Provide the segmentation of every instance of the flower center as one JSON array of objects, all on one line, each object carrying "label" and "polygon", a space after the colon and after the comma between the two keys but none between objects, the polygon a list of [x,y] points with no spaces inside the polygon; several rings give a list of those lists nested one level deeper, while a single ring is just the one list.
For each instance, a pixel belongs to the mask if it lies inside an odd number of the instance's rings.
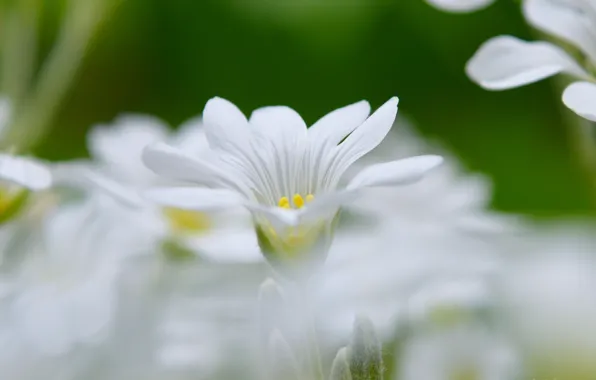
[{"label": "flower center", "polygon": [[300,194],[295,194],[292,198],[292,204],[290,204],[290,200],[286,196],[281,197],[278,203],[279,207],[287,209],[294,208],[299,209],[303,207],[305,203],[311,202],[314,198],[314,195],[308,193],[304,199]]},{"label": "flower center", "polygon": [[171,228],[175,233],[194,234],[198,234],[206,231],[210,229],[212,225],[210,218],[204,213],[193,211],[178,209],[179,208],[164,207],[163,212],[167,219]]}]

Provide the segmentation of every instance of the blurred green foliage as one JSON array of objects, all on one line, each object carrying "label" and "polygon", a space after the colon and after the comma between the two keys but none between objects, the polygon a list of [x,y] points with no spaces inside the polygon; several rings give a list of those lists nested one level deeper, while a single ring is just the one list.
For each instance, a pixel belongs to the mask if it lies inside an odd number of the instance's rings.
[{"label": "blurred green foliage", "polygon": [[[122,112],[147,113],[159,116],[173,126],[200,113],[207,99],[216,95],[228,98],[246,112],[263,105],[286,104],[298,110],[309,124],[334,108],[367,98],[375,108],[394,94],[400,97],[400,112],[414,120],[421,133],[438,140],[460,157],[469,170],[486,174],[494,181],[494,206],[499,209],[543,216],[585,214],[591,211],[588,187],[575,163],[561,112],[559,94],[548,81],[508,92],[488,92],[469,82],[464,73],[464,64],[484,40],[499,34],[511,34],[528,39],[532,38],[515,1],[504,0],[481,12],[464,15],[443,13],[418,0],[123,0],[119,10],[100,32],[74,86],[65,101],[48,140],[37,150],[40,155],[54,159],[63,159],[85,155],[85,132],[94,124],[107,123]],[[52,1],[45,5],[42,29],[41,52],[47,51],[55,35],[61,11],[61,1]]]}]

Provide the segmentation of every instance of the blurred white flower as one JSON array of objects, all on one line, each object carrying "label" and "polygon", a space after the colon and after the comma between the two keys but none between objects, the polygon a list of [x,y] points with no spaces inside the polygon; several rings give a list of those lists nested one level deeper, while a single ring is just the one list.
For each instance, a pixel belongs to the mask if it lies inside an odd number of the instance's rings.
[{"label": "blurred white flower", "polygon": [[589,120],[596,121],[596,78],[593,74],[593,69],[596,64],[596,11],[592,0],[581,1],[573,0],[568,1],[558,0],[525,0],[523,4],[524,15],[528,22],[537,29],[568,43],[579,50],[582,57],[579,62],[559,46],[548,42],[527,42],[511,36],[499,36],[491,39],[483,44],[467,64],[466,70],[470,78],[486,89],[493,90],[502,90],[521,86],[541,80],[559,73],[568,74],[579,80],[566,88],[562,98],[565,105],[580,116]]},{"label": "blurred white flower", "polygon": [[119,269],[118,250],[118,241],[110,238],[112,226],[97,219],[96,204],[91,200],[83,204],[70,205],[56,210],[47,216],[39,233],[32,232],[27,239],[27,250],[23,250],[19,261],[15,267],[3,274],[3,278],[11,284],[10,292],[4,299],[12,332],[35,353],[46,355],[64,355],[80,344],[92,345],[102,340],[109,331],[115,302],[114,281]]},{"label": "blurred white flower", "polygon": [[403,354],[398,358],[400,365],[400,370],[395,379],[406,380],[517,380],[521,373],[520,361],[514,348],[499,334],[481,326],[468,325],[445,331],[420,334],[410,338],[405,344]]},{"label": "blurred white flower", "polygon": [[208,145],[200,119],[192,119],[181,126],[177,132],[173,133],[159,120],[150,116],[128,115],[118,118],[112,125],[99,125],[92,129],[88,136],[90,151],[102,176],[91,175],[93,182],[117,198],[132,204],[136,210],[130,212],[131,217],[136,215],[141,223],[149,227],[148,232],[154,235],[156,244],[166,239],[173,239],[185,247],[213,260],[250,261],[260,259],[260,254],[254,232],[251,227],[250,215],[241,209],[232,210],[224,212],[209,212],[191,211],[173,207],[163,207],[147,202],[141,198],[139,192],[158,185],[167,183],[143,165],[141,155],[144,148],[154,143],[166,141],[194,157],[200,157],[208,153]]},{"label": "blurred white flower", "polygon": [[[440,153],[446,161],[430,175],[414,185],[398,189],[375,189],[347,208],[348,218],[343,229],[341,222],[327,262],[318,275],[311,280],[311,289],[316,300],[315,309],[326,317],[321,319],[322,327],[339,340],[349,334],[355,315],[364,314],[371,318],[382,338],[390,337],[396,324],[414,318],[411,302],[422,299],[443,298],[442,292],[451,293],[460,305],[472,308],[490,302],[487,286],[492,276],[500,267],[499,250],[501,239],[517,229],[517,221],[492,214],[486,210],[490,197],[490,185],[484,178],[465,173],[452,155],[442,149],[435,148],[414,135],[404,120],[399,120],[394,130],[369,160],[397,159],[401,155]],[[432,313],[430,306],[423,313]]]},{"label": "blurred white flower", "polygon": [[338,189],[338,182],[346,170],[357,160],[376,147],[387,134],[396,116],[398,99],[393,97],[368,118],[370,108],[367,102],[359,102],[332,112],[308,128],[300,116],[290,108],[281,106],[260,108],[254,111],[249,120],[232,103],[220,98],[213,98],[207,104],[203,114],[206,136],[212,150],[211,158],[199,159],[162,143],[145,149],[143,156],[145,164],[159,175],[175,180],[188,182],[194,186],[156,189],[147,194],[154,200],[168,206],[197,210],[224,209],[234,206],[244,206],[253,213],[260,245],[265,256],[274,264],[305,259],[323,260],[330,244],[334,220],[340,207],[356,198],[368,187],[391,186],[414,182],[441,162],[440,156],[423,156],[369,166],[355,176],[347,186]]},{"label": "blurred white flower", "polygon": [[536,231],[527,232],[514,242],[503,274],[500,278],[498,289],[502,306],[502,320],[511,331],[517,342],[524,351],[534,375],[540,377],[567,379],[592,379],[596,374],[596,326],[596,242],[593,225],[540,226]]},{"label": "blurred white flower", "polygon": [[430,4],[441,10],[445,11],[461,13],[465,13],[474,11],[482,9],[487,7],[492,4],[495,0],[425,0]]}]

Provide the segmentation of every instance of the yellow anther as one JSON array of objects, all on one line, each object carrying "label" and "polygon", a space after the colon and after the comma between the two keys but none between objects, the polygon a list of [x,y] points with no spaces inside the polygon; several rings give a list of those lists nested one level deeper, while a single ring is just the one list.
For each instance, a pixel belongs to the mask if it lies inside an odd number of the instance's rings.
[{"label": "yellow anther", "polygon": [[279,207],[289,209],[290,207],[290,203],[288,198],[284,196],[285,197],[280,198],[278,205]]},{"label": "yellow anther", "polygon": [[300,208],[304,206],[304,200],[300,194],[295,194],[293,197],[293,201],[294,205],[296,208]]},{"label": "yellow anther", "polygon": [[167,207],[163,209],[164,214],[168,220],[172,230],[179,233],[200,233],[208,230],[211,226],[211,220],[206,214],[199,212]]},{"label": "yellow anther", "polygon": [[314,199],[314,195],[312,194],[308,194],[306,197],[306,201],[307,203],[313,201]]}]

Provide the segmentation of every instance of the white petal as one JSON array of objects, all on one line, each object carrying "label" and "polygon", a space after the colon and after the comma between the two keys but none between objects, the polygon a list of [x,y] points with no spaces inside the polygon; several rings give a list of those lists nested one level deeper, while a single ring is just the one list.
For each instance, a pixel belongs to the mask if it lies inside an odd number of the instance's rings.
[{"label": "white petal", "polygon": [[109,165],[113,165],[114,169],[119,171],[125,175],[133,175],[137,172],[143,172],[144,168],[140,159],[142,151],[146,146],[166,140],[169,133],[168,129],[161,120],[151,116],[130,114],[121,116],[115,120],[113,124],[109,125],[100,125],[93,127],[87,136],[89,150],[92,156],[100,161]]},{"label": "white petal", "polygon": [[370,104],[366,101],[361,101],[356,103],[337,109],[329,113],[320,119],[308,129],[308,134],[310,141],[315,142],[319,141],[328,142],[333,145],[337,145],[342,140],[350,133],[364,122],[369,115],[370,111]]},{"label": "white petal", "polygon": [[201,155],[209,151],[209,144],[205,133],[205,129],[203,125],[202,117],[194,117],[181,124],[174,135],[170,140],[172,146],[176,147],[192,155]]},{"label": "white petal", "polygon": [[596,121],[596,84],[585,82],[575,82],[566,88],[563,94],[563,101],[566,106],[581,117],[592,121]]},{"label": "white petal", "polygon": [[482,9],[486,7],[494,2],[494,0],[427,0],[428,3],[443,11],[455,12],[462,13],[474,11]]},{"label": "white petal", "polygon": [[143,150],[142,159],[146,166],[160,176],[173,180],[190,182],[206,186],[225,188],[237,188],[240,186],[225,173],[214,165],[214,164],[190,155],[182,151],[162,143],[158,143],[147,147]]},{"label": "white petal", "polygon": [[500,90],[517,87],[538,81],[556,74],[564,72],[580,77],[588,77],[587,73],[565,52],[561,48],[546,42],[526,42],[510,36],[501,36],[490,39],[483,44],[467,64],[466,71],[470,78],[484,88],[492,90]]},{"label": "white petal", "polygon": [[34,191],[42,190],[50,187],[52,183],[52,177],[49,168],[42,164],[42,163],[29,158],[14,156],[6,154],[0,154],[0,179],[9,181]]},{"label": "white petal", "polygon": [[147,205],[146,203],[135,190],[120,184],[120,183],[98,173],[89,170],[82,173],[82,177],[91,184],[105,192],[113,198],[127,206],[135,208],[141,208]]},{"label": "white petal", "polygon": [[342,206],[355,200],[360,194],[359,189],[351,189],[351,190],[335,192],[319,196],[302,209],[300,215],[300,221],[305,222],[318,221],[316,220],[331,218],[335,216],[335,215]]},{"label": "white petal", "polygon": [[174,187],[170,188],[158,188],[145,191],[144,194],[146,198],[160,205],[190,210],[205,211],[230,208],[236,206],[242,205],[244,201],[243,197],[239,194],[233,191],[224,189],[214,189],[194,187]]},{"label": "white petal", "polygon": [[286,141],[291,144],[306,135],[307,127],[305,122],[295,110],[285,106],[270,106],[257,109],[252,113],[249,122],[255,129],[260,134],[270,139],[281,141]]},{"label": "white petal", "polygon": [[423,178],[425,174],[439,165],[443,162],[443,158],[435,155],[424,155],[383,163],[375,164],[367,167],[354,177],[347,187],[349,189],[378,186],[393,186],[412,183],[417,181]]},{"label": "white petal", "polygon": [[583,2],[575,4],[573,2],[546,0],[527,0],[523,2],[524,14],[529,23],[541,31],[551,34],[575,45],[588,55],[592,60],[596,62],[596,25],[587,13],[588,9],[582,9]]},{"label": "white petal", "polygon": [[264,217],[273,225],[276,230],[289,226],[296,226],[299,222],[299,213],[295,210],[289,210],[278,207],[265,206],[255,203],[246,203],[245,206],[254,215]]},{"label": "white petal", "polygon": [[380,144],[387,134],[394,122],[397,113],[398,97],[393,97],[378,109],[361,125],[350,134],[341,144],[337,146],[332,154],[332,161],[329,167],[329,173],[328,181],[332,182],[344,173],[347,168],[357,160]]},{"label": "white petal", "polygon": [[203,112],[203,120],[206,136],[211,147],[215,149],[220,149],[232,153],[246,145],[249,134],[248,122],[245,116],[235,105],[228,101],[219,97],[215,97],[208,101]]}]

